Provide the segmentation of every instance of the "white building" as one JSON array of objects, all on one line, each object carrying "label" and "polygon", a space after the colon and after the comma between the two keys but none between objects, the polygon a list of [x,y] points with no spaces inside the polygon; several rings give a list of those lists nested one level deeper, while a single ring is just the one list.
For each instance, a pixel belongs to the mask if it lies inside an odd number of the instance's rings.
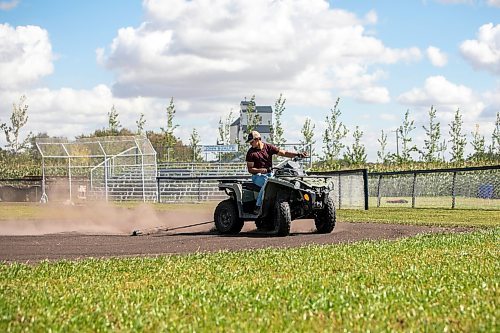
[{"label": "white building", "polygon": [[[241,101],[240,106],[240,114],[239,118],[232,123],[230,127],[230,143],[237,143],[237,139],[239,139],[239,142],[244,144],[247,138],[248,134],[248,129],[249,115],[247,111],[250,101]],[[270,129],[272,122],[272,115],[273,111],[271,106],[254,106],[255,111],[254,115],[257,116],[258,115],[260,119],[259,123],[254,130],[257,130],[261,135],[264,141],[269,141],[270,133]]]}]

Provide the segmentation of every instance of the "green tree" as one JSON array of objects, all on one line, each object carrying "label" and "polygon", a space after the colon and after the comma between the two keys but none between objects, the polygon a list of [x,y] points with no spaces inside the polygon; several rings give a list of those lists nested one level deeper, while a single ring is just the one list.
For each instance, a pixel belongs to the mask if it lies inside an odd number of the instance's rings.
[{"label": "green tree", "polygon": [[413,160],[411,156],[412,152],[418,151],[416,146],[412,144],[413,139],[410,134],[416,127],[414,125],[414,120],[409,121],[409,110],[407,110],[404,118],[403,123],[398,129],[401,136],[402,143],[402,147],[401,154],[399,162],[405,163],[410,162]]},{"label": "green tree", "polygon": [[262,122],[262,118],[259,114],[258,115],[256,110],[255,95],[253,95],[250,100],[247,107],[247,133],[249,133],[254,130],[256,130],[257,126],[261,124]]},{"label": "green tree", "polygon": [[166,128],[162,127],[160,129],[163,135],[163,144],[166,149],[167,161],[169,162],[171,158],[170,154],[172,150],[176,144],[178,140],[174,134],[174,130],[180,125],[174,124],[174,119],[176,111],[173,97],[172,96],[170,102],[166,110],[167,114],[167,124]]},{"label": "green tree", "polygon": [[386,151],[387,143],[387,134],[383,132],[385,131],[383,130],[381,130],[381,137],[376,141],[378,141],[380,145],[380,149],[381,150],[377,151],[377,158],[379,163],[386,163],[388,160],[389,155]]},{"label": "green tree", "polygon": [[326,128],[323,135],[323,151],[325,155],[325,160],[330,163],[339,158],[340,151],[346,146],[341,142],[347,135],[348,131],[344,124],[338,120],[342,112],[338,108],[339,101],[340,103],[340,98],[338,98],[335,104],[333,109],[331,109],[330,117],[326,115]]},{"label": "green tree", "polygon": [[30,141],[32,136],[32,132],[29,133],[23,141],[20,137],[20,132],[22,128],[27,124],[28,118],[27,112],[28,110],[28,106],[25,102],[27,97],[23,94],[20,98],[19,104],[13,103],[13,107],[12,112],[10,119],[11,124],[9,126],[5,123],[0,123],[0,129],[4,132],[7,144],[4,146],[9,150],[14,153],[20,152],[30,147]]},{"label": "green tree", "polygon": [[219,136],[218,137],[217,144],[226,145],[231,144],[230,139],[230,127],[234,120],[233,114],[232,110],[223,121],[222,117],[219,120],[218,132]]},{"label": "green tree", "polygon": [[473,148],[473,152],[469,157],[468,159],[476,162],[480,162],[486,160],[486,154],[485,137],[479,133],[479,126],[480,125],[476,124],[475,131],[471,132],[473,139],[471,142],[471,144]]},{"label": "green tree", "polygon": [[367,154],[366,154],[364,145],[360,142],[363,135],[363,130],[362,132],[357,125],[353,134],[354,141],[352,147],[347,147],[343,157],[345,161],[352,165],[362,165],[366,163]]},{"label": "green tree", "polygon": [[464,159],[464,151],[466,144],[466,139],[465,134],[462,133],[462,127],[463,123],[459,109],[458,108],[455,114],[454,119],[449,125],[450,129],[449,132],[450,138],[449,142],[451,142],[451,162],[462,162]]},{"label": "green tree", "polygon": [[440,142],[441,138],[440,123],[436,121],[436,110],[432,105],[429,111],[429,127],[422,126],[425,131],[426,135],[426,139],[424,139],[424,149],[419,151],[421,155],[423,161],[428,162],[436,162],[440,160],[440,153],[446,149],[446,142]]},{"label": "green tree", "polygon": [[281,118],[285,109],[286,98],[283,98],[282,92],[279,97],[275,102],[274,109],[274,123],[272,122],[269,123],[270,129],[270,143],[275,144],[273,145],[281,146],[286,143],[286,139],[284,137],[284,131],[282,125]]},{"label": "green tree", "polygon": [[120,123],[118,119],[119,115],[114,105],[113,105],[110,112],[108,112],[108,127],[109,135],[114,136],[118,135],[121,127]]},{"label": "green tree", "polygon": [[315,142],[314,137],[315,124],[313,124],[311,119],[308,117],[305,122],[301,130],[302,138],[300,141],[301,146],[301,150],[303,150],[307,149],[311,146],[309,153],[311,158],[315,155],[314,146]]},{"label": "green tree", "polygon": [[143,113],[141,113],[139,118],[136,122],[137,128],[137,134],[142,135],[144,132],[144,128],[146,121]]},{"label": "green tree", "polygon": [[490,147],[490,153],[492,156],[496,156],[497,159],[500,158],[500,112],[496,112],[496,117],[495,126],[492,135],[492,141]]},{"label": "green tree", "polygon": [[191,149],[193,153],[193,160],[194,162],[198,162],[202,160],[201,153],[200,140],[201,140],[199,135],[196,129],[194,127],[191,133],[189,141],[189,146]]}]

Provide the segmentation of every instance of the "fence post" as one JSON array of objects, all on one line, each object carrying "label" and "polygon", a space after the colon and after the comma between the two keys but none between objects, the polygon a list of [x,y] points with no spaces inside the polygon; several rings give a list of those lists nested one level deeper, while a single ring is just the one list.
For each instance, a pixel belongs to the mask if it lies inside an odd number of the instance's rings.
[{"label": "fence post", "polygon": [[338,184],[338,186],[339,192],[338,192],[339,206],[338,208],[341,209],[342,200],[341,189],[341,177],[339,173]]},{"label": "fence post", "polygon": [[456,178],[457,172],[455,172],[453,173],[452,184],[452,207],[450,208],[454,209],[455,208],[456,200]]},{"label": "fence post", "polygon": [[413,173],[413,177],[412,192],[412,208],[415,208],[415,199],[416,181],[417,173],[415,173],[417,172]]},{"label": "fence post", "polygon": [[365,205],[364,209],[367,210],[369,209],[369,202],[368,204],[369,195],[368,190],[369,192],[368,185],[368,173],[367,169],[364,169],[363,172],[364,189],[364,193]]},{"label": "fence post", "polygon": [[160,185],[160,180],[158,176],[157,179],[157,203],[160,203],[161,201]]},{"label": "fence post", "polygon": [[380,207],[381,200],[380,189],[382,177],[382,175],[379,175],[379,177],[377,187],[377,207]]},{"label": "fence post", "polygon": [[198,178],[198,201],[201,201],[201,178]]}]

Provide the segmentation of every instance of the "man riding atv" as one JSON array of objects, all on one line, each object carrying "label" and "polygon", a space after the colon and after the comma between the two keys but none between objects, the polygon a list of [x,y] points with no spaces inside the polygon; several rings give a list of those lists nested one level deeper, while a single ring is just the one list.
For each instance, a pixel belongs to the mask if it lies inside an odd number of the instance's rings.
[{"label": "man riding atv", "polygon": [[[317,233],[331,233],[335,227],[336,215],[333,192],[334,186],[332,177],[307,175],[299,161],[307,154],[301,153],[287,152],[269,144],[262,142],[259,132],[251,132],[246,141],[252,145],[247,154],[248,171],[252,174],[252,182],[235,179],[220,179],[218,188],[226,193],[227,198],[219,203],[214,212],[214,220],[217,231],[223,234],[238,234],[246,221],[253,221],[258,229],[270,232],[277,236],[285,236],[289,234],[292,221],[299,220],[314,219]],[[281,161],[276,167],[272,167],[272,156],[275,154],[292,158]]]},{"label": "man riding atv", "polygon": [[246,155],[247,169],[252,175],[252,182],[261,188],[260,189],[256,202],[254,213],[255,215],[259,215],[261,211],[264,190],[264,186],[269,178],[272,177],[272,155],[276,155],[291,158],[297,157],[302,158],[307,157],[307,153],[303,152],[298,153],[285,151],[271,144],[262,141],[261,134],[257,131],[253,131],[248,134],[246,142],[251,145]]}]

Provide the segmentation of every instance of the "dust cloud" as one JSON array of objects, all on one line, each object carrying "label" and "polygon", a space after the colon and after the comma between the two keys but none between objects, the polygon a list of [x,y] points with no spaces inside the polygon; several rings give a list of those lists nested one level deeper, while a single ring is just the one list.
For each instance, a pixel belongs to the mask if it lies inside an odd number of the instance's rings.
[{"label": "dust cloud", "polygon": [[[167,209],[158,209],[148,204],[142,204],[132,208],[123,207],[102,203],[91,203],[71,205],[57,204],[48,204],[37,207],[41,215],[31,219],[23,219],[20,211],[20,217],[14,220],[0,221],[0,235],[39,235],[59,233],[108,234],[130,234],[135,230],[153,231],[157,228],[165,229],[196,224],[213,220],[213,207],[198,207],[194,205],[183,205],[179,206],[173,205]],[[210,231],[213,227],[213,223],[183,229],[182,231],[191,232]]]}]

